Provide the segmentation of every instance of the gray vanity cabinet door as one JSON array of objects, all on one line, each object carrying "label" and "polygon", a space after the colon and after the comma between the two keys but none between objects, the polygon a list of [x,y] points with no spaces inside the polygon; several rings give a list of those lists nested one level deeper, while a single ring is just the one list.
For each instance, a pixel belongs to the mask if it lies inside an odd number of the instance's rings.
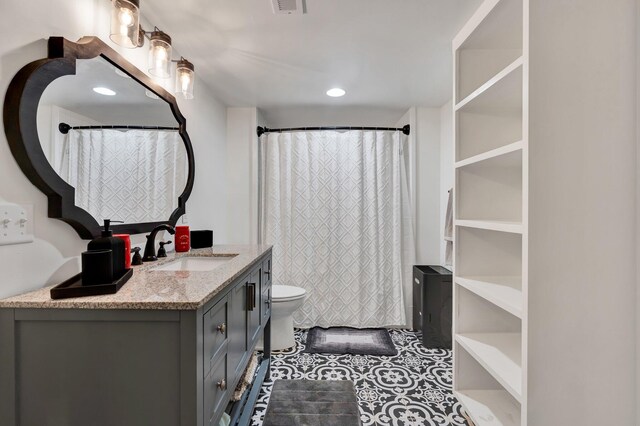
[{"label": "gray vanity cabinet door", "polygon": [[247,332],[248,328],[247,303],[247,292],[249,276],[245,276],[240,283],[234,286],[229,295],[230,305],[228,335],[229,342],[228,347],[228,355],[229,375],[230,383],[234,383],[236,378],[242,373],[241,368],[245,359],[248,346]]},{"label": "gray vanity cabinet door", "polygon": [[217,426],[223,411],[228,400],[227,397],[230,391],[231,392],[228,374],[227,355],[222,355],[214,364],[211,370],[204,380],[204,401],[205,425],[213,425]]},{"label": "gray vanity cabinet door", "polygon": [[228,310],[229,300],[226,296],[204,314],[203,322],[204,342],[204,371],[206,375],[210,371],[220,354],[225,352],[228,341],[228,318],[229,308]]},{"label": "gray vanity cabinet door", "polygon": [[252,299],[249,304],[248,309],[249,324],[248,325],[248,338],[249,342],[247,346],[252,347],[260,336],[261,312],[262,303],[261,302],[261,280],[262,268],[259,266],[252,271],[249,281],[249,295]]}]

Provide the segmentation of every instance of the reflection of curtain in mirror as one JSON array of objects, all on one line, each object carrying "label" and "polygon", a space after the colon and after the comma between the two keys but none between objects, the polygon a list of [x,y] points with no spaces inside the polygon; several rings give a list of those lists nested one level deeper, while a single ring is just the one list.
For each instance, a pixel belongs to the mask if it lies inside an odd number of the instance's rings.
[{"label": "reflection of curtain in mirror", "polygon": [[86,210],[99,221],[104,218],[122,220],[127,223],[160,221],[167,220],[172,212],[177,206],[177,199],[184,189],[187,176],[187,166],[186,151],[179,133],[175,131],[137,130],[122,131],[118,130],[102,129],[100,130],[70,130],[65,140],[62,161],[58,173],[70,184],[76,188],[76,204]]}]

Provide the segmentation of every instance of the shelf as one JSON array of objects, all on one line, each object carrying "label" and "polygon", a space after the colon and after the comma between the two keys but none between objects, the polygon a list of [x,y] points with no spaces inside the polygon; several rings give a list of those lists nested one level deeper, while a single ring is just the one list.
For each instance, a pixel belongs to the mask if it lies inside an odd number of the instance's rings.
[{"label": "shelf", "polygon": [[523,304],[523,300],[521,286],[522,281],[520,276],[470,276],[468,277],[456,277],[455,282],[459,285],[519,318],[522,318]]},{"label": "shelf", "polygon": [[455,220],[454,223],[457,226],[495,231],[517,234],[522,234],[522,230],[523,228],[522,223],[518,222],[506,221],[498,221],[476,220]]},{"label": "shelf", "polygon": [[499,390],[465,390],[463,391],[454,391],[455,395],[477,426],[517,426],[521,425],[521,417],[519,405],[515,403],[507,392]]},{"label": "shelf", "polygon": [[455,106],[455,111],[460,111],[464,109],[472,110],[476,110],[484,108],[522,108],[522,74],[523,58],[520,57],[513,62]]},{"label": "shelf", "polygon": [[521,402],[522,384],[521,355],[522,338],[520,333],[471,333],[467,334],[456,334],[456,341],[480,364],[519,402]]},{"label": "shelf", "polygon": [[489,50],[522,48],[523,38],[523,9],[521,1],[505,0],[486,0],[478,9],[459,33],[454,39],[452,45],[456,50],[475,49],[484,49]]},{"label": "shelf", "polygon": [[484,161],[493,159],[497,159],[508,154],[516,152],[521,151],[523,147],[523,141],[519,141],[494,149],[490,150],[466,159],[459,161],[455,163],[455,168],[460,168],[471,165],[483,162]]},{"label": "shelf", "polygon": [[[522,162],[523,158],[522,151],[516,150],[496,156],[455,169],[456,197],[456,219],[461,220],[483,221],[518,224],[522,222],[523,196],[522,186],[523,166]],[[493,230],[496,226],[491,226]]]}]

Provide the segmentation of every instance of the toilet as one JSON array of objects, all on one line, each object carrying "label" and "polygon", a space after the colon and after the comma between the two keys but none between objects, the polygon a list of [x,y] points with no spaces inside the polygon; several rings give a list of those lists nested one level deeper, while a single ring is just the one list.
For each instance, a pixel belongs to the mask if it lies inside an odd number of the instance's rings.
[{"label": "toilet", "polygon": [[271,342],[272,350],[281,350],[290,348],[295,346],[294,331],[292,314],[301,307],[306,297],[306,290],[299,287],[283,285],[273,285],[272,287],[272,306],[271,329]]}]

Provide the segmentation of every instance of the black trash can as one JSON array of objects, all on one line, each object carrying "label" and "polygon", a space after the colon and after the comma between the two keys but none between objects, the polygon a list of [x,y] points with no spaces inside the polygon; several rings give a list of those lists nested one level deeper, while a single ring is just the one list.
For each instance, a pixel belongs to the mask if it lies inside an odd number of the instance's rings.
[{"label": "black trash can", "polygon": [[414,305],[413,316],[413,326],[415,330],[422,331],[422,340],[424,347],[452,349],[452,272],[442,266],[415,265],[413,269],[413,301]]}]

